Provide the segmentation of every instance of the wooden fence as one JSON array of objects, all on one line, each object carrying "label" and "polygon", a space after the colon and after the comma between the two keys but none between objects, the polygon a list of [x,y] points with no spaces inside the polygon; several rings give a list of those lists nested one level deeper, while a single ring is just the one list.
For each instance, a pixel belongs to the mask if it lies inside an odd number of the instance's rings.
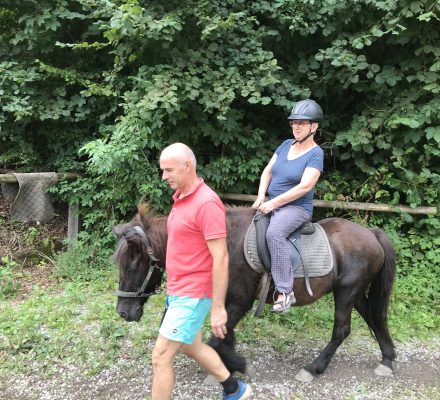
[{"label": "wooden fence", "polygon": [[[402,205],[392,206],[385,204],[369,203],[353,202],[337,201],[313,200],[313,204],[315,207],[326,208],[353,209],[351,210],[368,210],[380,212],[403,212],[411,214],[417,214],[434,215],[438,212],[436,207],[427,207],[423,206],[414,208],[412,207]],[[246,195],[230,193],[225,193],[220,195],[224,199],[228,200],[241,201],[254,202],[257,196],[255,195]]]},{"label": "wooden fence", "polygon": [[[313,200],[313,205],[316,207],[327,208],[333,208],[357,210],[366,210],[380,212],[402,212],[412,214],[434,215],[438,212],[436,207],[415,207],[415,208],[403,205],[391,206],[386,204],[368,203],[318,200]],[[79,227],[78,206],[69,204],[68,223],[68,238],[71,240],[75,240],[78,234]],[[248,195],[229,193],[220,194],[222,199],[227,200],[252,202],[256,200],[256,195]],[[0,174],[0,183],[17,183],[17,178],[12,174]],[[79,175],[74,173],[58,173],[58,179],[64,178],[71,179],[76,179]]]}]

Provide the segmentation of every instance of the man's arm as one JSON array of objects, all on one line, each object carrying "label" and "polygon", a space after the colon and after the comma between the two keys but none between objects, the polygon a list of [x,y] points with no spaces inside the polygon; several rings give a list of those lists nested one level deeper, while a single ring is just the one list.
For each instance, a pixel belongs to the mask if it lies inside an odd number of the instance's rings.
[{"label": "man's arm", "polygon": [[217,239],[212,239],[207,241],[208,248],[213,258],[212,286],[213,290],[212,296],[211,325],[212,331],[214,335],[222,339],[227,332],[226,325],[227,319],[227,315],[225,307],[225,301],[228,284],[228,268],[229,256],[228,254],[226,238],[219,238]]}]

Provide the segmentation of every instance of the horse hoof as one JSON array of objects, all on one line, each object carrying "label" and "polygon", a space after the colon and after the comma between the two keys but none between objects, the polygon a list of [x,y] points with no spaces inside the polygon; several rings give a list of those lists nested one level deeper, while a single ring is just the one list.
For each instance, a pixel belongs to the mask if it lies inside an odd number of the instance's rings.
[{"label": "horse hoof", "polygon": [[295,375],[295,379],[301,382],[308,383],[312,382],[314,378],[314,376],[309,372],[304,369],[302,369]]},{"label": "horse hoof", "polygon": [[213,375],[209,374],[210,375],[207,375],[203,383],[206,385],[215,386],[219,385],[219,383],[215,377]]},{"label": "horse hoof", "polygon": [[380,365],[374,369],[374,373],[379,376],[391,376],[393,372],[394,371],[390,368],[382,364],[378,364]]}]

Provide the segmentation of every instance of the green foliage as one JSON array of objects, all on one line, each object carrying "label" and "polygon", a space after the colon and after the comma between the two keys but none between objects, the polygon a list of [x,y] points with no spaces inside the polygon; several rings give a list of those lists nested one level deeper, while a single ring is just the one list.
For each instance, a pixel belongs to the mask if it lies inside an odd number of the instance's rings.
[{"label": "green foliage", "polygon": [[80,241],[76,241],[67,251],[58,253],[55,259],[55,264],[53,272],[55,277],[73,281],[79,280],[82,281],[93,281],[100,278],[104,271],[108,270],[111,265],[110,256],[109,252],[105,252],[89,244],[85,244]]},{"label": "green foliage", "polygon": [[[321,199],[439,206],[440,60],[439,34],[440,5],[435,0],[371,0],[359,2],[317,1],[169,1],[143,2],[136,0],[45,0],[41,2],[5,0],[0,7],[0,148],[0,164],[21,171],[68,170],[84,173],[74,182],[63,181],[52,191],[72,204],[79,204],[84,229],[80,237],[85,249],[62,256],[60,276],[88,276],[89,271],[77,270],[79,264],[101,264],[96,251],[103,249],[106,258],[115,244],[111,226],[134,215],[139,198],[145,197],[157,212],[168,212],[171,192],[161,180],[157,161],[162,147],[179,140],[191,146],[197,156],[200,174],[219,192],[255,193],[260,173],[280,141],[292,135],[285,118],[294,101],[312,96],[323,106],[325,118],[317,139],[326,152],[325,172],[317,187],[316,196]],[[399,252],[398,286],[408,290],[420,276],[429,276],[439,261],[434,238],[439,236],[439,218],[414,218],[407,214],[392,216],[357,214],[328,210],[319,214],[348,216],[363,223],[386,226]],[[423,285],[427,300],[438,293],[438,286]]]},{"label": "green foliage", "polygon": [[[146,340],[156,336],[160,317],[158,312],[146,313],[139,324],[127,324],[115,312],[116,297],[114,293],[117,277],[116,270],[112,268],[101,272],[98,278],[96,274],[92,280],[86,281],[80,278],[67,281],[56,287],[34,288],[21,302],[3,301],[0,306],[0,372],[20,371],[24,372],[35,371],[36,364],[41,372],[47,374],[58,373],[60,367],[74,364],[89,374],[95,374],[104,368],[109,368],[118,358],[146,357]],[[149,306],[158,311],[163,305],[163,298],[149,300]],[[136,346],[126,345],[132,341]]]},{"label": "green foliage", "polygon": [[12,297],[16,294],[21,285],[17,282],[17,278],[21,276],[21,273],[18,269],[17,263],[12,260],[8,257],[5,256],[0,258],[0,299]]},{"label": "green foliage", "polygon": [[[132,213],[140,196],[147,196],[158,210],[165,211],[170,198],[160,182],[157,160],[160,150],[172,141],[183,141],[193,147],[198,157],[201,173],[217,190],[253,193],[262,168],[281,139],[291,134],[284,119],[293,102],[311,95],[322,104],[326,115],[322,139],[327,150],[326,173],[336,191],[355,200],[411,204],[435,204],[438,200],[439,172],[434,160],[439,154],[439,60],[438,33],[439,5],[433,1],[310,2],[264,1],[189,2],[89,1],[47,0],[37,6],[32,2],[6,2],[0,12],[1,38],[0,91],[2,98],[0,139],[5,150],[0,156],[0,161],[27,170],[42,168],[84,171],[87,177],[81,182],[63,186],[61,193],[75,203],[87,204],[83,210],[86,224],[92,226],[109,214],[117,220]],[[368,182],[363,191],[356,188],[363,182]]]}]

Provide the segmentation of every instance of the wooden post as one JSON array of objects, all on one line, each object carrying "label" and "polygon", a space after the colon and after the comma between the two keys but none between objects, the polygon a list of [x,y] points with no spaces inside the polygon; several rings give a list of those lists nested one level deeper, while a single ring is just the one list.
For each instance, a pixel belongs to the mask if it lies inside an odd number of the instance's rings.
[{"label": "wooden post", "polygon": [[69,205],[68,214],[68,235],[69,247],[71,247],[73,242],[77,239],[78,234],[79,230],[79,206],[76,204],[72,204],[74,205]]}]

